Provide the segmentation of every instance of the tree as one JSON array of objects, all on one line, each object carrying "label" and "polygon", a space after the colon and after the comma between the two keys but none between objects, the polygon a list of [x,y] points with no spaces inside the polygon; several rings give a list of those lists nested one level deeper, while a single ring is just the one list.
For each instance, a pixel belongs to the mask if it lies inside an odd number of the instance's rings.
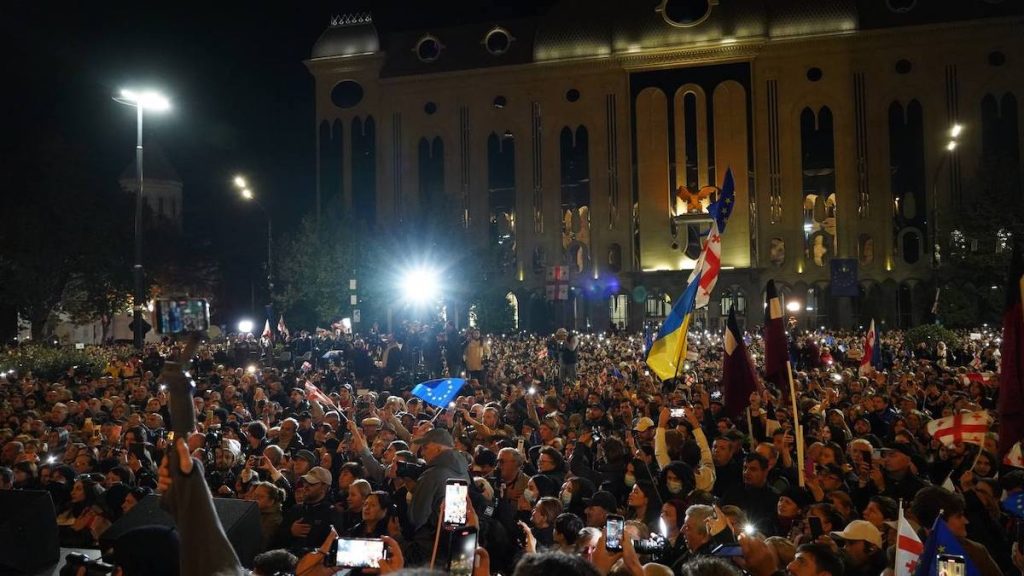
[{"label": "tree", "polygon": [[366,242],[366,237],[359,238],[352,227],[338,217],[325,213],[318,226],[315,216],[304,217],[297,230],[281,242],[277,259],[274,303],[282,313],[289,316],[289,320],[294,326],[312,328],[323,322],[328,322],[341,316],[349,311],[348,282],[354,271],[357,261],[355,246],[357,242]]}]

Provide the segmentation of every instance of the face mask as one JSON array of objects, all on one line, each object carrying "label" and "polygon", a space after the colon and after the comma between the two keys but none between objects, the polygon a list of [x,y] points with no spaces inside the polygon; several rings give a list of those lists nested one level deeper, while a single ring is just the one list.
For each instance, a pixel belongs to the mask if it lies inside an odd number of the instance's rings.
[{"label": "face mask", "polygon": [[667,483],[667,488],[670,493],[674,495],[683,492],[683,483],[680,481],[676,481],[668,480]]},{"label": "face mask", "polygon": [[560,496],[563,506],[569,506],[572,500],[572,492],[562,492]]},{"label": "face mask", "polygon": [[630,488],[632,488],[636,483],[636,479],[635,475],[630,474],[626,474],[624,479],[625,485]]},{"label": "face mask", "polygon": [[523,496],[528,503],[532,506],[536,502],[537,498],[537,493],[532,490],[528,489],[524,491]]}]

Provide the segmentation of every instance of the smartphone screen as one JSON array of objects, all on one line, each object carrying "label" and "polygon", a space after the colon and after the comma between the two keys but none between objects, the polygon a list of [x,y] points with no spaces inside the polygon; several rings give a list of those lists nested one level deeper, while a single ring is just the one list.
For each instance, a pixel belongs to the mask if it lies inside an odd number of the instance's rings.
[{"label": "smartphone screen", "polygon": [[185,332],[205,331],[209,329],[209,306],[207,301],[202,299],[158,299],[155,304],[156,326],[156,332],[160,334],[175,334]]},{"label": "smartphone screen", "polygon": [[816,540],[821,536],[822,536],[824,532],[821,518],[820,518],[811,514],[808,518],[809,526],[812,538]]},{"label": "smartphone screen", "polygon": [[966,572],[966,565],[963,556],[947,554],[937,554],[937,576],[965,576]]},{"label": "smartphone screen", "polygon": [[606,539],[606,549],[610,551],[622,551],[622,539],[624,523],[624,518],[620,515],[608,515],[606,521],[606,529],[605,533]]},{"label": "smartphone screen", "polygon": [[460,527],[465,525],[467,520],[467,511],[468,485],[467,481],[459,479],[450,479],[446,482],[444,524],[449,527]]},{"label": "smartphone screen", "polygon": [[336,567],[376,569],[380,567],[380,560],[385,557],[384,548],[384,542],[380,539],[341,538],[336,540],[332,548],[333,553],[329,557]]},{"label": "smartphone screen", "polygon": [[670,417],[675,418],[683,418],[685,415],[684,408],[670,408]]},{"label": "smartphone screen", "polygon": [[466,526],[452,531],[448,570],[450,574],[457,576],[470,576],[474,568],[477,544],[477,530],[473,527]]}]

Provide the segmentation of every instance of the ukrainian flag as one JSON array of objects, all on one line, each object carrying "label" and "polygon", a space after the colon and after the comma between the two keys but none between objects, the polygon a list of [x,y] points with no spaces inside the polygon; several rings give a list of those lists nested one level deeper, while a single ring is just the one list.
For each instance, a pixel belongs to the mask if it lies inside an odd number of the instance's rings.
[{"label": "ukrainian flag", "polygon": [[649,349],[646,361],[648,366],[663,380],[674,378],[678,376],[686,354],[688,328],[690,324],[695,308],[697,294],[700,284],[699,267],[696,274],[692,277],[681,297],[677,300],[668,316],[662,324],[655,340]]}]

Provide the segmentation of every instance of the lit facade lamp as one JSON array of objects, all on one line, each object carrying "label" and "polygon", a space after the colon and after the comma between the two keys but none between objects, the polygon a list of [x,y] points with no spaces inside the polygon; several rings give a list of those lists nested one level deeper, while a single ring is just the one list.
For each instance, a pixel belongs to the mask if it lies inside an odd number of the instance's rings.
[{"label": "lit facade lamp", "polygon": [[239,193],[244,200],[252,202],[257,205],[264,215],[267,223],[267,281],[271,296],[273,291],[272,268],[272,219],[269,213],[256,197],[246,178],[241,175],[236,175],[232,180],[234,187],[239,190]]},{"label": "lit facade lamp", "polygon": [[941,263],[938,217],[938,199],[937,189],[938,181],[941,171],[946,165],[950,157],[955,151],[959,143],[958,139],[962,134],[964,130],[964,125],[957,123],[951,126],[948,132],[949,138],[945,146],[946,153],[942,154],[933,176],[931,196],[932,204],[932,238],[933,242],[931,263],[933,269],[938,269]]}]

